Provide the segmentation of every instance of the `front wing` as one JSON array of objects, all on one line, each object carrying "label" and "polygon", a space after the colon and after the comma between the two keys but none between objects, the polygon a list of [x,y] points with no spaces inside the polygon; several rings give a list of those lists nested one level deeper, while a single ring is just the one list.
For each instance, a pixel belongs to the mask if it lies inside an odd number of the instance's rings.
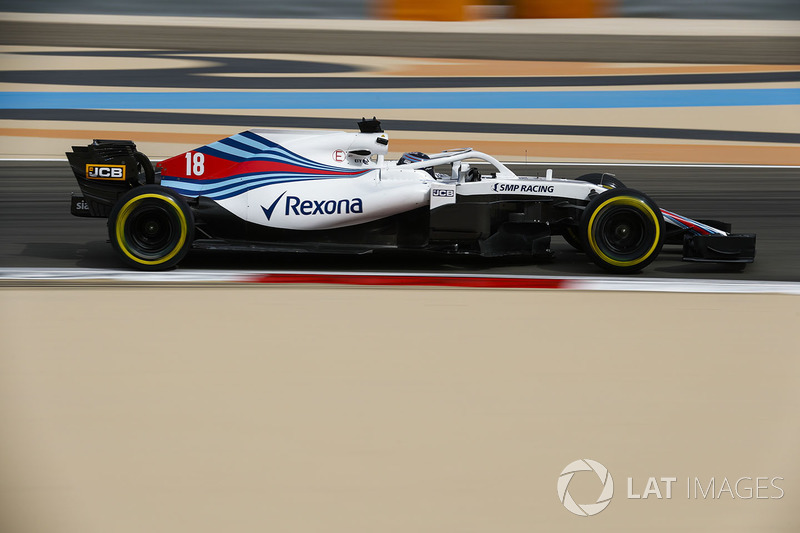
[{"label": "front wing", "polygon": [[750,263],[754,261],[756,236],[752,234],[728,234],[726,235],[704,235],[686,236],[683,245],[683,260],[697,262],[730,263]]},{"label": "front wing", "polygon": [[662,209],[662,214],[667,224],[674,228],[669,233],[671,238],[666,242],[683,245],[683,260],[695,262],[728,263],[750,263],[754,261],[756,238],[755,234],[732,234],[730,225],[717,221],[702,221],[690,219],[673,212]]}]

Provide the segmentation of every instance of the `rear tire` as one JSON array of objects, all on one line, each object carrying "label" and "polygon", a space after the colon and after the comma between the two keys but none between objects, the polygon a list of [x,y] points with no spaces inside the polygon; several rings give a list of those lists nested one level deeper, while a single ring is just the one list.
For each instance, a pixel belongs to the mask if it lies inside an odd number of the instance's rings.
[{"label": "rear tire", "polygon": [[192,243],[194,230],[194,222],[192,212],[180,195],[166,188],[155,185],[144,185],[130,190],[120,198],[112,209],[108,221],[109,236],[112,246],[128,265],[143,270],[164,270],[174,267],[184,258]]},{"label": "rear tire", "polygon": [[610,190],[596,197],[589,203],[582,216],[579,233],[584,251],[589,255],[595,264],[610,272],[620,274],[628,274],[640,271],[657,257],[663,244],[665,233],[665,222],[658,206],[646,195],[632,189],[622,188]]}]

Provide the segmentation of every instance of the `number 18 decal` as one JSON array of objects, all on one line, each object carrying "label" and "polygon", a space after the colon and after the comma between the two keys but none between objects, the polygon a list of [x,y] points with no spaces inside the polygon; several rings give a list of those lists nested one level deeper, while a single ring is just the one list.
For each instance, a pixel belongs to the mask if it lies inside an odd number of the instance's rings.
[{"label": "number 18 decal", "polygon": [[199,152],[188,152],[185,154],[186,164],[186,175],[190,176],[194,175],[199,176],[203,175],[204,171],[204,154]]}]

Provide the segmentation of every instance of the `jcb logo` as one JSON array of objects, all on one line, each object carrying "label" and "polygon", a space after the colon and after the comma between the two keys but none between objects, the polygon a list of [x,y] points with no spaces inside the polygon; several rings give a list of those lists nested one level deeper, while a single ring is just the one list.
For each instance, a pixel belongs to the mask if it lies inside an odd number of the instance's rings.
[{"label": "jcb logo", "polygon": [[455,195],[455,191],[451,189],[432,189],[432,195],[435,197],[443,197],[447,198],[456,196]]},{"label": "jcb logo", "polygon": [[86,177],[93,179],[120,180],[125,180],[125,165],[102,165],[86,164]]}]

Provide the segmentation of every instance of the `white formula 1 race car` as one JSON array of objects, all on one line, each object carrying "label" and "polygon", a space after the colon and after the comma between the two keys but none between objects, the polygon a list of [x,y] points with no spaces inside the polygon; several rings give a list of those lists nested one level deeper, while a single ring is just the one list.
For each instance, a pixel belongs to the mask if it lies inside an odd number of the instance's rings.
[{"label": "white formula 1 race car", "polygon": [[[87,147],[75,147],[67,155],[82,194],[72,194],[71,213],[77,216],[107,217],[110,242],[124,262],[138,269],[159,270],[175,267],[190,249],[364,253],[388,249],[487,256],[550,255],[550,237],[560,235],[607,271],[624,274],[640,271],[656,258],[664,244],[681,244],[685,261],[752,263],[755,251],[755,235],[731,235],[729,225],[716,221],[690,219],[660,208],[646,194],[626,187],[611,174],[590,174],[573,179],[554,179],[550,170],[545,177],[520,177],[492,156],[467,148],[433,154],[409,153],[396,161],[385,160],[389,141],[378,120],[359,121],[359,133],[253,129],[189,151],[153,165],[130,141],[95,141]],[[477,166],[491,168],[485,174]]]}]

